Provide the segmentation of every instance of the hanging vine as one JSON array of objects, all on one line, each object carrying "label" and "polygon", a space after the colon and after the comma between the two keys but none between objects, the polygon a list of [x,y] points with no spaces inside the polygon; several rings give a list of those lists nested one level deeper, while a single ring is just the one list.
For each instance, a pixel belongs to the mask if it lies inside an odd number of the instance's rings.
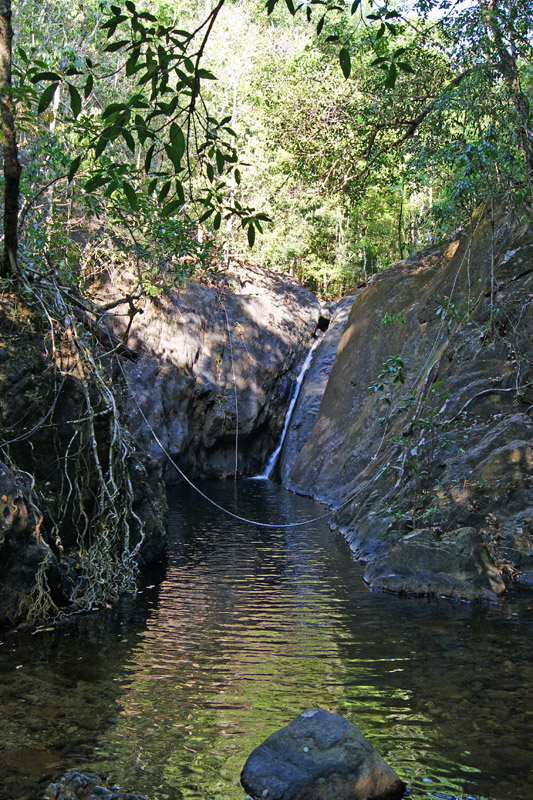
[{"label": "hanging vine", "polygon": [[[121,417],[119,398],[120,384],[113,385],[110,370],[114,348],[105,352],[91,331],[75,318],[77,297],[73,299],[72,287],[65,287],[49,275],[23,287],[25,300],[45,323],[46,360],[53,375],[53,402],[38,423],[18,431],[0,444],[2,453],[16,471],[15,444],[31,437],[30,447],[38,449],[35,436],[41,432],[53,445],[57,475],[56,485],[57,501],[50,506],[49,497],[39,496],[39,481],[32,475],[28,475],[35,498],[34,508],[46,507],[48,515],[43,544],[43,555],[31,594],[21,599],[16,617],[30,624],[46,621],[60,613],[50,589],[49,572],[58,563],[69,584],[66,611],[90,610],[115,602],[122,593],[135,591],[138,572],[137,558],[144,538],[143,523],[133,510],[134,493],[130,475],[134,457],[132,441]],[[74,417],[64,420],[65,408],[78,410]],[[80,295],[79,302],[88,303]],[[66,402],[58,402],[61,395]]]}]

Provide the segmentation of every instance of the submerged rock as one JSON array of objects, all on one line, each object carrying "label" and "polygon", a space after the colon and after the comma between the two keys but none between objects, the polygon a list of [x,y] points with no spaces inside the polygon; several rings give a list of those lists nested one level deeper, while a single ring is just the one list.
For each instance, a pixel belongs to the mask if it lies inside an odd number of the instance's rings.
[{"label": "submerged rock", "polygon": [[46,789],[42,800],[149,800],[141,795],[124,792],[118,787],[102,776],[91,773],[83,773],[76,770],[71,770],[57,781],[49,785]]},{"label": "submerged rock", "polygon": [[254,800],[395,800],[402,797],[406,787],[394,771],[377,752],[358,729],[343,717],[315,708],[303,712],[288,725],[270,736],[249,756],[241,775],[241,783]]}]

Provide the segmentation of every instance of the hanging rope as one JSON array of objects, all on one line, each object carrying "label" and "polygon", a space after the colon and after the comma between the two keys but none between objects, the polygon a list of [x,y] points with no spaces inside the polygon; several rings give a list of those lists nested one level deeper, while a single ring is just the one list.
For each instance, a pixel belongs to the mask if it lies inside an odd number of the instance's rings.
[{"label": "hanging rope", "polygon": [[[245,518],[233,512],[219,504],[203,492],[183,471],[177,464],[161,441],[148,420],[139,403],[136,396],[129,383],[119,358],[117,357],[118,364],[134,403],[152,436],[168,460],[178,473],[193,490],[210,504],[225,514],[239,521],[258,527],[273,529],[286,529],[300,527],[311,524],[332,516],[335,511],[331,510],[313,518],[298,522],[293,523],[277,524],[262,522]],[[350,497],[339,506],[336,511],[351,502],[352,498]]]}]

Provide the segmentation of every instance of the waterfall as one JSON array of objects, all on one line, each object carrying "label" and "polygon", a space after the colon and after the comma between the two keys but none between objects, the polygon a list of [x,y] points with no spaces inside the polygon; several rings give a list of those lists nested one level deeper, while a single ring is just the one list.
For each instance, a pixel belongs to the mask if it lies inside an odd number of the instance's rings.
[{"label": "waterfall", "polygon": [[268,480],[273,472],[281,452],[300,391],[305,376],[312,362],[314,351],[321,342],[323,337],[319,337],[314,341],[308,353],[297,378],[295,386],[286,414],[280,440],[277,447],[270,457],[263,473],[253,478],[256,480]]}]

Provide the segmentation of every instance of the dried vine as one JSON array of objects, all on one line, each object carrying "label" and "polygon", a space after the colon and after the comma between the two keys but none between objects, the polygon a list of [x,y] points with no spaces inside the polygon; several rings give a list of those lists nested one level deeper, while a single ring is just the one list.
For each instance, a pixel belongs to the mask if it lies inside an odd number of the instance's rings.
[{"label": "dried vine", "polygon": [[[27,303],[35,308],[47,327],[45,342],[50,369],[54,376],[55,394],[48,410],[37,424],[0,444],[7,460],[12,442],[33,439],[41,427],[52,440],[59,472],[56,508],[50,512],[43,543],[43,557],[36,575],[34,589],[20,600],[16,618],[30,624],[42,623],[59,614],[94,609],[115,602],[122,593],[135,591],[138,572],[137,557],[144,538],[143,524],[133,510],[134,494],[129,471],[132,461],[133,445],[121,419],[116,386],[112,385],[109,369],[109,350],[105,355],[96,338],[76,317],[71,287],[65,287],[52,277],[47,276],[32,283],[25,282],[23,292]],[[59,610],[50,591],[49,573],[58,563],[62,573],[68,576],[69,588],[66,607]],[[63,420],[58,398],[63,391],[75,397],[78,412],[73,419]],[[47,499],[39,494],[39,487],[33,476],[25,475],[33,487],[37,484],[35,507],[47,507]],[[102,354],[107,356],[106,367],[102,362]],[[16,468],[12,457],[9,466]],[[135,525],[134,536],[131,527],[133,520]]]}]

